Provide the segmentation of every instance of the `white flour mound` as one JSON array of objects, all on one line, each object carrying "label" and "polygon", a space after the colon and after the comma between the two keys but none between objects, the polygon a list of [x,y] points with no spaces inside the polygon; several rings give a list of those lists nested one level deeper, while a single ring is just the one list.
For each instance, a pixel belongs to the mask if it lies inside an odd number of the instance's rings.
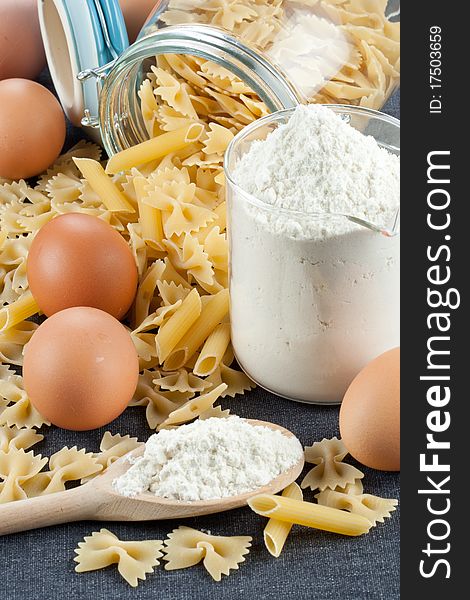
[{"label": "white flour mound", "polygon": [[[253,142],[234,168],[233,179],[244,190],[272,207],[309,213],[339,213],[361,218],[380,226],[390,225],[399,204],[400,183],[399,172],[399,158],[379,146],[373,137],[363,135],[331,110],[319,105],[299,105],[287,123],[279,126],[263,140]],[[294,237],[307,237],[318,234],[311,221],[306,221],[302,224],[304,230]],[[272,220],[271,225],[278,229],[286,226],[281,215]],[[332,221],[330,227],[343,229],[345,223]]]},{"label": "white flour mound", "polygon": [[124,496],[134,496],[150,489],[156,496],[183,501],[207,500],[232,496],[255,490],[266,484],[299,461],[304,452],[297,438],[284,436],[280,431],[261,426],[254,426],[236,416],[226,418],[215,418],[199,421],[170,430],[163,430],[151,436],[146,444],[144,455],[123,475],[112,483],[116,491]]}]

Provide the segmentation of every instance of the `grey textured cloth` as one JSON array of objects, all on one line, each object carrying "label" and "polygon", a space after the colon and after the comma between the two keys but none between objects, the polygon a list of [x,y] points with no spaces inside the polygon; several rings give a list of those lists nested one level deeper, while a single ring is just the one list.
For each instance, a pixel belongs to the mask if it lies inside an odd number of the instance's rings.
[{"label": "grey textured cloth", "polygon": [[[167,572],[161,564],[137,589],[130,588],[114,567],[81,575],[74,572],[74,549],[84,536],[105,526],[124,540],[165,539],[166,535],[183,522],[171,521],[139,523],[105,523],[79,522],[0,538],[0,598],[6,600],[31,599],[35,600],[156,599],[172,600],[261,598],[275,600],[284,596],[294,599],[337,600],[395,599],[399,597],[399,510],[364,537],[350,538],[294,526],[280,558],[275,559],[265,550],[262,533],[266,520],[245,509],[184,521],[186,525],[210,530],[213,534],[230,535],[252,535],[253,546],[238,570],[218,583],[214,582],[201,565],[183,570]],[[239,415],[279,423],[294,432],[304,444],[338,435],[338,407],[320,407],[301,404],[279,398],[261,389],[257,389],[243,397],[221,403]],[[49,455],[66,445],[97,451],[103,433],[107,428],[113,433],[131,434],[145,441],[151,432],[147,426],[143,409],[138,407],[128,410],[108,427],[91,432],[77,433],[51,428],[46,431],[46,439],[35,447],[35,452]],[[392,498],[399,498],[399,475],[364,469],[364,491]],[[399,117],[399,96],[397,92],[383,110]],[[79,139],[80,131],[70,127],[68,133],[67,148]],[[305,499],[312,500],[315,492],[305,491]],[[47,74],[41,81],[48,83]]]}]

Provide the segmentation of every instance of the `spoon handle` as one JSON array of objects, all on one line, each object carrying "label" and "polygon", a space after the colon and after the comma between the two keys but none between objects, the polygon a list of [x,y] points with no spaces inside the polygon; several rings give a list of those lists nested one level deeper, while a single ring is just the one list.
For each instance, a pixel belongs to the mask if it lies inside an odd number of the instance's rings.
[{"label": "spoon handle", "polygon": [[94,516],[103,501],[101,494],[91,486],[85,485],[65,491],[33,498],[0,504],[0,536],[22,531],[90,518]]}]

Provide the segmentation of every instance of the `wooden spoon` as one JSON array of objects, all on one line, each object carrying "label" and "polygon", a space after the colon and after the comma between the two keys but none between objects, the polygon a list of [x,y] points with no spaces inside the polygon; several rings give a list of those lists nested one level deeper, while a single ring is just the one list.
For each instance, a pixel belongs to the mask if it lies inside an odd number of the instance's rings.
[{"label": "wooden spoon", "polygon": [[[127,458],[141,456],[145,448],[142,446],[117,460],[103,473],[84,485],[66,491],[8,503],[0,505],[0,535],[4,535],[27,530],[80,520],[117,521],[136,521],[159,520],[191,517],[221,512],[244,506],[251,497],[261,493],[274,494],[285,488],[299,476],[304,466],[303,457],[292,467],[274,479],[269,484],[251,492],[231,497],[204,501],[184,502],[158,497],[148,491],[132,498],[119,495],[112,486],[113,480],[125,473],[131,465]],[[258,420],[246,420],[253,425],[262,425],[282,432],[285,436],[294,437],[293,433],[278,425]]]}]

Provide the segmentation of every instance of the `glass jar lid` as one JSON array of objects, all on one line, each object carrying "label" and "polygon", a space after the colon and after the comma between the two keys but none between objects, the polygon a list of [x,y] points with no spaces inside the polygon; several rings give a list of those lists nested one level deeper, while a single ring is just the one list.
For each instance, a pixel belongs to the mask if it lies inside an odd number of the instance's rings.
[{"label": "glass jar lid", "polygon": [[120,55],[129,45],[124,19],[117,0],[85,0],[81,3],[74,0],[41,0],[38,5],[40,25],[48,64],[53,82],[66,115],[75,126],[90,126],[89,134],[99,142],[98,120],[100,87],[91,79],[79,80],[79,73],[93,72],[98,74]]}]

